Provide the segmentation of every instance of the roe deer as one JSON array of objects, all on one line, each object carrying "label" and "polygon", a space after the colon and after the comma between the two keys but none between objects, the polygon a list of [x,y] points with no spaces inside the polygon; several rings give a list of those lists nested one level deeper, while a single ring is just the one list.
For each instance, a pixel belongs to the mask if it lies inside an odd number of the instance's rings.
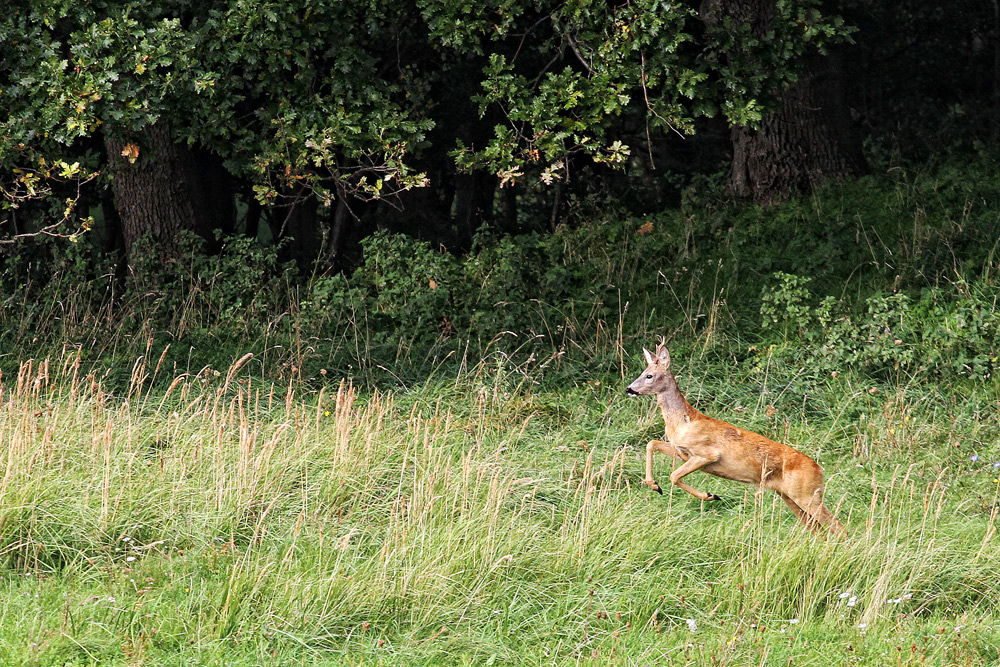
[{"label": "roe deer", "polygon": [[665,425],[665,434],[669,441],[651,440],[646,447],[646,465],[644,483],[657,492],[663,493],[652,474],[653,454],[658,451],[684,463],[670,474],[670,482],[701,500],[717,500],[719,496],[694,489],[681,480],[696,469],[723,478],[752,484],[775,491],[804,525],[814,531],[821,526],[838,535],[846,535],[846,530],[823,503],[823,470],[813,459],[791,447],[703,414],[691,406],[680,391],[670,368],[670,354],[662,341],[654,354],[643,348],[648,368],[625,390],[630,396],[655,394]]}]

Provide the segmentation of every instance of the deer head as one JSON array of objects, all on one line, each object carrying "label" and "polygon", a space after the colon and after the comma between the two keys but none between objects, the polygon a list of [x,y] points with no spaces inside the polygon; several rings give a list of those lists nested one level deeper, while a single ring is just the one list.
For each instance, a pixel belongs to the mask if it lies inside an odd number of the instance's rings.
[{"label": "deer head", "polygon": [[658,394],[671,387],[673,378],[670,372],[670,355],[664,341],[657,346],[655,354],[650,352],[645,348],[642,349],[647,365],[646,369],[625,389],[627,394],[633,396],[641,395]]}]

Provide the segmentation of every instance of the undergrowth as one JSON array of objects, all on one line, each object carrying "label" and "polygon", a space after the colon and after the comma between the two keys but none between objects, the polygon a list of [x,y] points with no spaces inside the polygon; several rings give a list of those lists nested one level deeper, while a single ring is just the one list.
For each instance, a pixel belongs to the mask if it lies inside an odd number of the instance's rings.
[{"label": "undergrowth", "polygon": [[627,217],[603,201],[575,201],[566,223],[549,235],[496,236],[482,229],[472,252],[460,257],[406,236],[379,232],[365,241],[363,264],[350,274],[301,276],[279,263],[277,250],[244,238],[221,239],[221,253],[206,256],[195,238],[181,261],[162,264],[137,258],[122,276],[111,259],[57,239],[6,257],[0,276],[4,297],[0,318],[1,367],[14,368],[22,358],[58,355],[66,345],[79,349],[86,360],[101,360],[121,369],[152,349],[165,349],[169,375],[225,365],[244,351],[253,350],[265,376],[314,380],[324,369],[366,385],[407,384],[446,368],[449,372],[496,349],[552,358],[572,376],[578,367],[623,373],[624,351],[660,334],[715,354],[743,359],[776,345],[792,364],[808,361],[817,371],[840,372],[848,368],[885,379],[901,373],[979,380],[992,378],[997,363],[994,342],[1000,329],[996,299],[1000,214],[994,164],[985,158],[968,166],[945,165],[927,173],[897,170],[826,189],[817,195],[768,208],[727,205],[712,192],[688,194],[682,207],[642,218]]}]

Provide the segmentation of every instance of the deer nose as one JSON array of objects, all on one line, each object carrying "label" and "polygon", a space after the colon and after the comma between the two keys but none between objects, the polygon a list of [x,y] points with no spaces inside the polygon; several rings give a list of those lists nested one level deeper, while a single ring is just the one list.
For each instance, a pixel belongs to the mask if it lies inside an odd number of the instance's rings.
[{"label": "deer nose", "polygon": [[626,394],[630,396],[637,396],[639,395],[637,391],[635,391],[631,386],[626,388]]}]

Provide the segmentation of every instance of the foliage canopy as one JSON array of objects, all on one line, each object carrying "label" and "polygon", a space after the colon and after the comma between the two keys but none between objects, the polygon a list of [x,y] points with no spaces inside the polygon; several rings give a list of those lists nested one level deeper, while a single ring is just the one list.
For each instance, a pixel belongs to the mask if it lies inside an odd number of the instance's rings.
[{"label": "foliage canopy", "polygon": [[[338,197],[378,198],[428,184],[427,162],[451,154],[452,169],[483,169],[499,177],[501,185],[523,181],[548,184],[567,177],[571,159],[581,155],[597,163],[624,164],[635,144],[672,132],[691,134],[697,118],[721,115],[731,124],[754,124],[775,93],[794,79],[800,54],[846,34],[840,19],[819,15],[818,0],[780,0],[773,3],[772,30],[761,36],[734,22],[719,2],[706,9],[726,16],[707,23],[691,3],[644,0],[617,6],[583,1],[370,0],[366,2],[155,0],[151,2],[35,0],[15,5],[0,18],[0,103],[9,113],[0,126],[0,164],[8,208],[47,191],[42,184],[50,179],[83,178],[107,167],[100,140],[113,137],[128,141],[122,155],[133,162],[144,157],[144,130],[158,123],[169,127],[174,140],[219,156],[232,176],[251,186],[260,202],[271,203],[290,193],[312,192],[327,207]],[[50,164],[81,165],[52,172]]]}]

